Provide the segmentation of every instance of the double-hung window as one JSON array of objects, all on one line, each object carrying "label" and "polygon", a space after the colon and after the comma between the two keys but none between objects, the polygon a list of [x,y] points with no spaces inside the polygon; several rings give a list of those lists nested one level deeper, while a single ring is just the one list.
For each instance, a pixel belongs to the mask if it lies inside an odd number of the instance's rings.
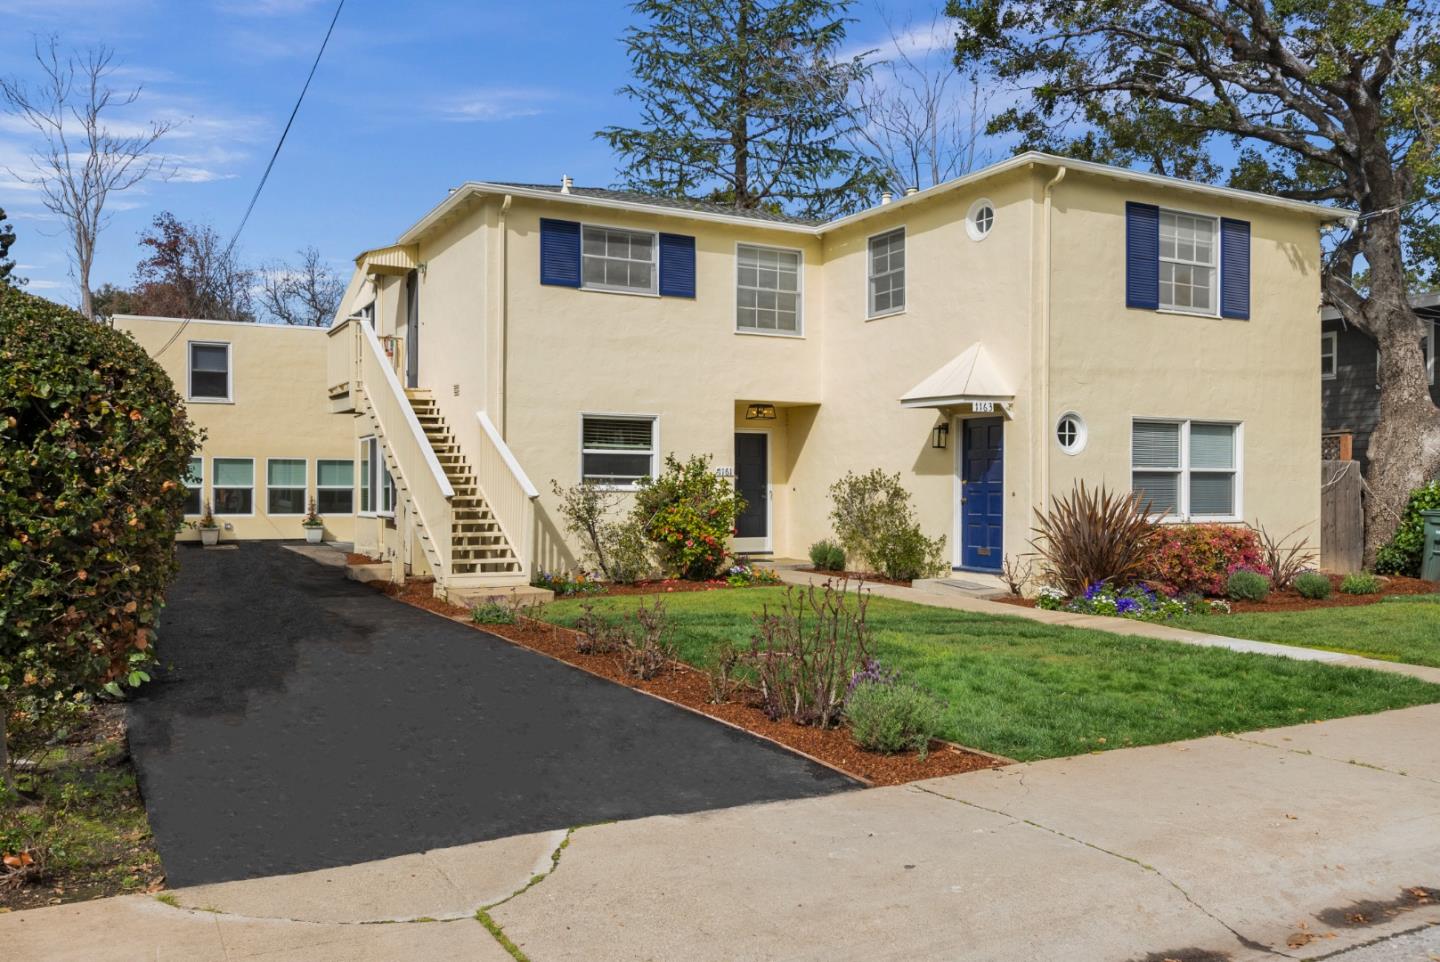
[{"label": "double-hung window", "polygon": [[192,342],[188,344],[189,356],[188,360],[189,400],[206,402],[233,401],[231,389],[231,348],[227,342]]},{"label": "double-hung window", "polygon": [[197,456],[189,459],[189,464],[187,474],[183,481],[186,491],[185,507],[184,511],[185,515],[200,515],[203,510],[202,506],[204,466],[204,457]]},{"label": "double-hung window", "polygon": [[584,415],[582,419],[582,479],[587,482],[612,487],[633,488],[641,478],[654,476],[656,452],[656,419],[652,417],[600,416]]},{"label": "double-hung window", "polygon": [[320,514],[354,514],[354,486],[355,464],[353,460],[342,460],[318,459],[316,465],[316,489],[317,509]]},{"label": "double-hung window", "polygon": [[868,246],[868,316],[875,317],[903,311],[905,307],[905,234],[904,227],[869,238]]},{"label": "double-hung window", "polygon": [[801,251],[742,245],[737,247],[737,330],[745,332],[801,334],[800,272],[802,261]]},{"label": "double-hung window", "polygon": [[307,477],[307,462],[303,459],[268,459],[267,464],[267,513],[274,515],[303,515],[306,511]]},{"label": "double-hung window", "polygon": [[361,513],[393,517],[395,505],[395,487],[385,462],[383,450],[376,436],[361,438]]},{"label": "double-hung window", "polygon": [[254,461],[250,458],[213,458],[212,466],[213,513],[217,515],[252,515],[254,511]]},{"label": "double-hung window", "polygon": [[1217,221],[1213,218],[1161,209],[1159,217],[1159,271],[1160,308],[1165,309],[1211,314],[1216,313],[1217,251]]},{"label": "double-hung window", "polygon": [[585,225],[582,229],[582,287],[595,289],[650,294],[657,294],[657,246],[655,233]]},{"label": "double-hung window", "polygon": [[1338,336],[1336,331],[1322,332],[1321,339],[1321,378],[1327,380],[1333,379],[1337,376],[1338,368]]},{"label": "double-hung window", "polygon": [[1134,420],[1132,427],[1132,491],[1151,506],[1152,514],[1174,520],[1239,520],[1241,516],[1240,498],[1241,426],[1233,423],[1180,420],[1143,420]]}]

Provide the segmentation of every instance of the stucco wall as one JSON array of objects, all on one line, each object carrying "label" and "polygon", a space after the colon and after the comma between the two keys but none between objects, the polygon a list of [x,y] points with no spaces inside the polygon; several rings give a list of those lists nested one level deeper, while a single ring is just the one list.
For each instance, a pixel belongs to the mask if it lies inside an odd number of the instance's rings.
[{"label": "stucco wall", "polygon": [[[266,511],[266,458],[303,458],[306,462],[307,501],[315,493],[316,459],[354,459],[352,419],[331,413],[325,381],[327,339],[324,329],[161,318],[117,316],[114,327],[128,333],[167,370],[182,398],[188,395],[188,343],[192,341],[228,342],[231,352],[231,402],[189,401],[186,408],[193,422],[207,433],[199,454],[205,458],[203,500],[212,500],[213,458],[254,458],[254,486],[252,516],[216,515],[222,526],[221,539],[303,539],[299,516],[272,516]],[[351,540],[354,529],[354,515],[325,514],[326,539]],[[198,539],[196,531],[186,530],[181,539]]]}]

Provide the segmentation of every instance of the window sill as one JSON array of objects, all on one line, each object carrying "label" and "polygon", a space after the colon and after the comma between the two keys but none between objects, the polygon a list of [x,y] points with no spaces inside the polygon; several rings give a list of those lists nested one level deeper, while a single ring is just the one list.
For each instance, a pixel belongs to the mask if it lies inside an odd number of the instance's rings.
[{"label": "window sill", "polygon": [[662,296],[656,291],[644,291],[582,285],[577,289],[588,292],[652,298],[658,299]]},{"label": "window sill", "polygon": [[1155,309],[1155,313],[1174,316],[1195,317],[1213,319],[1222,319],[1218,313],[1212,312],[1206,312],[1195,310],[1186,310],[1178,308],[1166,308],[1162,307]]},{"label": "window sill", "polygon": [[794,339],[804,339],[805,336],[803,331],[795,332],[752,330],[738,328],[733,332],[737,335],[767,337],[776,337]]},{"label": "window sill", "polygon": [[[641,490],[639,484],[627,485],[613,485],[591,484],[592,488],[597,491],[617,493],[633,493]],[[581,483],[587,483],[583,478]]]},{"label": "window sill", "polygon": [[880,313],[875,313],[867,314],[866,321],[880,319],[902,315],[907,313],[908,308],[901,308]]},{"label": "window sill", "polygon": [[229,398],[189,397],[185,400],[189,403],[214,404],[230,404],[232,405],[236,403],[233,399]]}]

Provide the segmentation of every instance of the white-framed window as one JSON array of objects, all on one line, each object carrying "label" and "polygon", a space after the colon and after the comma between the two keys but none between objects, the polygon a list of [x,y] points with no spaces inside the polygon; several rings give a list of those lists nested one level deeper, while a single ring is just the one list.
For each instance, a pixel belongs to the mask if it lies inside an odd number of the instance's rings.
[{"label": "white-framed window", "polygon": [[395,504],[395,486],[385,461],[382,448],[376,436],[367,436],[360,440],[361,483],[361,515],[393,516]]},{"label": "white-framed window", "polygon": [[1056,423],[1056,441],[1062,452],[1069,455],[1079,454],[1085,447],[1088,437],[1088,431],[1084,419],[1075,412],[1071,411],[1062,414]]},{"label": "white-framed window", "polygon": [[582,224],[582,288],[648,294],[656,294],[658,290],[658,239],[656,233]]},{"label": "white-framed window", "polygon": [[801,274],[803,259],[801,251],[740,244],[737,248],[737,331],[749,333],[787,334],[798,335],[802,333]]},{"label": "white-framed window", "polygon": [[1217,280],[1218,222],[1215,218],[1161,209],[1159,217],[1159,299],[1161,309],[1212,315],[1217,313]]},{"label": "white-framed window", "polygon": [[900,312],[905,309],[905,231],[903,227],[868,238],[868,317],[876,317]]},{"label": "white-framed window", "polygon": [[267,458],[266,475],[267,513],[273,515],[304,515],[307,508],[307,463],[305,459],[285,458]]},{"label": "white-framed window", "polygon": [[189,341],[188,346],[188,400],[203,402],[228,402],[232,400],[231,367],[231,345],[227,342]]},{"label": "white-framed window", "polygon": [[199,516],[203,510],[202,502],[203,498],[204,456],[194,456],[189,459],[188,471],[183,481],[186,491],[184,514],[188,516]]},{"label": "white-framed window", "polygon": [[213,514],[218,515],[229,515],[248,516],[254,514],[254,458],[223,458],[212,458],[212,470]]},{"label": "white-framed window", "polygon": [[1200,521],[1238,521],[1243,517],[1241,504],[1243,426],[1237,423],[1183,420],[1135,419],[1132,423],[1132,491],[1151,504],[1154,514],[1169,520]]},{"label": "white-framed window", "polygon": [[316,459],[316,489],[317,511],[322,515],[333,515],[352,514],[355,510],[355,462],[351,459]]},{"label": "white-framed window", "polygon": [[641,477],[654,477],[657,452],[657,420],[654,416],[582,415],[581,434],[581,475],[583,481],[615,488],[634,488]]},{"label": "white-framed window", "polygon": [[1338,337],[1337,332],[1321,332],[1321,375],[1324,380],[1334,379],[1337,375],[1338,367]]},{"label": "white-framed window", "polygon": [[972,240],[980,241],[986,238],[994,225],[995,211],[993,203],[988,198],[982,198],[975,201],[970,207],[966,217],[966,230]]}]

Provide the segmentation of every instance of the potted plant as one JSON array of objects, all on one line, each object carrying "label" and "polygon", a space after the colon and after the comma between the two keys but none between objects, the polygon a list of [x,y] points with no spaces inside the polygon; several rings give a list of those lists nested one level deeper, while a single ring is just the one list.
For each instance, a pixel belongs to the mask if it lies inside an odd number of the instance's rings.
[{"label": "potted plant", "polygon": [[311,498],[308,506],[308,510],[301,523],[304,529],[307,542],[313,544],[320,544],[323,538],[324,528],[323,518],[318,514],[316,500]]},{"label": "potted plant", "polygon": [[211,504],[206,500],[202,516],[195,524],[200,533],[202,545],[208,547],[217,545],[220,531],[219,526],[213,515]]}]

